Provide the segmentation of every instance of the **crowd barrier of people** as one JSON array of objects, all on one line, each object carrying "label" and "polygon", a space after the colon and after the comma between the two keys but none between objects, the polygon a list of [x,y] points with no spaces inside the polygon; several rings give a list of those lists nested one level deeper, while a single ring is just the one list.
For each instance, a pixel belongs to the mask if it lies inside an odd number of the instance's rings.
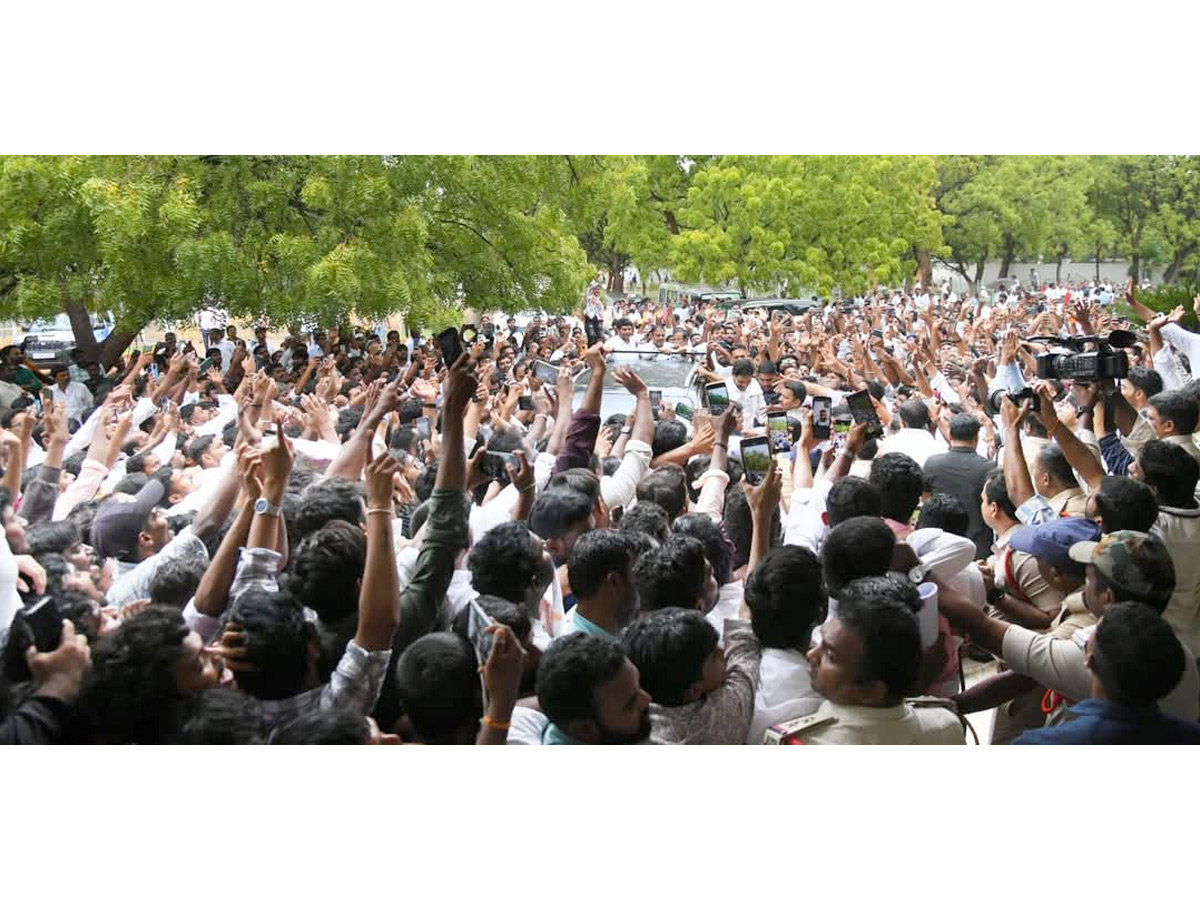
[{"label": "crowd barrier of people", "polygon": [[[109,369],[76,351],[70,364],[41,369],[15,346],[0,351],[0,634],[0,743],[879,744],[1200,743],[1200,475],[1199,335],[1181,327],[1184,309],[1158,316],[1127,294],[1139,319],[1118,319],[1111,289],[1059,285],[984,299],[943,291],[883,290],[805,311],[609,298],[594,284],[574,317],[484,315],[476,325],[424,337],[346,327],[289,335],[273,348],[265,327],[244,341],[234,325],[207,333],[202,347],[167,339]],[[646,360],[680,360],[682,385],[647,384]],[[965,715],[995,708],[991,735],[974,735]],[[663,388],[688,390],[690,402],[664,402]],[[967,684],[966,668],[993,673]]]}]

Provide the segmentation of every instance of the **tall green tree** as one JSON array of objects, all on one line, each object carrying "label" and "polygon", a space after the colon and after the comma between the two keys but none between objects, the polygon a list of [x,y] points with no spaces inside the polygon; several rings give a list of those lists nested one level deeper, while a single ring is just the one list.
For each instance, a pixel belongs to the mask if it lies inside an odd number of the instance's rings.
[{"label": "tall green tree", "polygon": [[[0,157],[0,301],[4,317],[36,318],[67,311],[80,347],[104,361],[112,362],[149,321],[188,319],[204,301],[217,304],[235,315],[252,316],[276,324],[344,321],[350,312],[370,319],[401,311],[416,325],[456,320],[462,303],[516,310],[527,307],[570,309],[586,281],[586,257],[536,157],[410,156],[212,156],[200,157]],[[112,311],[117,327],[101,345],[94,343],[87,311]]]}]

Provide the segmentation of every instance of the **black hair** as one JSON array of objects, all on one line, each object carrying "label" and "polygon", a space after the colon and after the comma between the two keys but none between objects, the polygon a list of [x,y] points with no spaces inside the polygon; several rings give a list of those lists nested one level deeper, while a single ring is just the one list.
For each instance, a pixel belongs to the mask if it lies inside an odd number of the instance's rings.
[{"label": "black hair", "polygon": [[586,468],[576,467],[556,473],[550,480],[548,484],[548,489],[565,488],[573,490],[586,496],[593,507],[601,498],[601,481],[594,471]]},{"label": "black hair", "polygon": [[434,460],[418,473],[413,486],[414,491],[419,501],[423,503],[429,500],[435,487],[440,461]]},{"label": "black hair", "polygon": [[613,327],[614,331],[618,331],[624,327],[633,327],[633,324],[631,320],[625,317],[617,318],[613,323]]},{"label": "black hair", "polygon": [[1200,406],[1192,396],[1180,390],[1162,391],[1149,399],[1149,403],[1157,412],[1160,417],[1175,423],[1175,434],[1188,435],[1195,431],[1200,417]]},{"label": "black hair", "polygon": [[755,636],[764,647],[807,652],[813,627],[825,617],[828,599],[823,581],[822,565],[817,556],[805,547],[783,546],[770,551],[752,571],[745,584],[745,601],[751,612],[751,623]]},{"label": "black hair", "polygon": [[328,624],[339,623],[358,610],[358,583],[364,575],[366,556],[366,538],[361,528],[343,520],[335,519],[305,536],[292,555],[288,588],[299,602],[316,612],[321,621]]},{"label": "black hair", "polygon": [[984,483],[983,492],[989,503],[997,504],[1000,509],[1009,519],[1016,520],[1016,507],[1008,494],[1003,471],[999,469],[995,469],[988,474]]},{"label": "black hair", "polygon": [[[1105,534],[1123,530],[1149,532],[1157,520],[1159,504],[1151,487],[1130,477],[1109,475],[1102,478],[1099,487],[1094,494],[1097,514],[1101,517]],[[1184,456],[1188,455],[1180,448]]]},{"label": "black hair", "polygon": [[826,510],[829,526],[833,527],[848,519],[860,516],[878,517],[882,515],[882,503],[879,489],[867,480],[856,476],[846,476],[833,483],[826,498]]},{"label": "black hair", "polygon": [[200,459],[210,448],[216,441],[216,435],[204,435],[192,439],[187,445],[184,451],[185,457],[199,466]]},{"label": "black hair", "polygon": [[467,559],[467,566],[471,573],[473,587],[482,594],[492,594],[523,607],[527,588],[534,580],[542,565],[541,554],[534,552],[530,531],[524,522],[506,522],[490,529],[472,546]]},{"label": "black hair", "polygon": [[855,677],[857,684],[880,681],[887,687],[886,701],[898,702],[915,686],[921,670],[923,651],[917,617],[913,611],[901,601],[888,595],[892,590],[899,592],[901,586],[898,580],[881,578],[852,582],[844,590],[839,600],[837,619],[856,634],[863,645]]},{"label": "black hair", "polygon": [[126,475],[113,487],[113,494],[126,494],[134,496],[148,483],[148,478],[145,474],[131,473]]},{"label": "black hair", "polygon": [[1073,468],[1067,460],[1061,448],[1056,443],[1048,443],[1038,449],[1037,458],[1040,468],[1053,482],[1070,487],[1075,486],[1077,482]]},{"label": "black hair", "polygon": [[178,692],[176,670],[183,642],[190,633],[179,610],[152,606],[125,620],[120,627],[102,636],[91,647],[91,666],[83,681],[77,707],[90,727],[90,736],[94,742],[126,744],[157,744],[167,740],[177,728],[181,697]]},{"label": "black hair", "polygon": [[664,608],[643,616],[628,626],[622,634],[622,645],[628,657],[638,669],[641,685],[650,695],[654,702],[666,707],[676,707],[684,704],[686,690],[702,678],[705,662],[718,646],[718,633],[699,611],[686,609]]},{"label": "black hair", "polygon": [[46,553],[64,553],[81,540],[80,533],[76,525],[68,519],[56,522],[42,521],[30,525],[26,530],[26,535],[29,546],[29,554],[36,557]]},{"label": "black hair", "polygon": [[706,576],[704,545],[691,536],[673,534],[659,547],[640,556],[634,570],[634,576],[642,611],[647,612],[669,607],[695,608],[703,590]]},{"label": "black hair", "polygon": [[247,745],[264,743],[267,731],[266,722],[260,701],[232,687],[217,686],[185,700],[181,707],[179,727],[171,743],[186,745]]},{"label": "black hair", "polygon": [[364,515],[363,504],[363,485],[342,476],[333,476],[310,484],[302,493],[296,517],[296,527],[300,537],[306,536],[333,520],[339,519],[358,525],[363,524]]},{"label": "black hair", "polygon": [[406,648],[398,660],[394,677],[398,698],[412,728],[423,742],[434,744],[449,743],[464,726],[477,722],[484,712],[475,652],[469,640],[457,633],[436,632],[419,638]]},{"label": "black hair", "polygon": [[401,426],[410,424],[423,415],[423,407],[421,401],[413,396],[400,403],[398,409],[400,422]]},{"label": "black hair", "polygon": [[308,669],[308,648],[313,632],[305,620],[301,604],[285,592],[273,592],[260,589],[252,589],[240,596],[228,615],[228,623],[240,626],[244,634],[245,661],[248,667],[238,670],[237,679],[239,688],[262,700],[280,700],[296,695],[303,690]]},{"label": "black hair", "polygon": [[676,519],[671,526],[673,533],[690,536],[700,541],[704,548],[705,555],[712,567],[714,576],[719,586],[726,584],[732,580],[733,568],[732,550],[719,525],[708,514],[698,513],[688,513]]},{"label": "black hair", "polygon": [[327,707],[312,707],[287,720],[272,730],[268,743],[286,745],[361,745],[369,743],[370,731],[365,715],[353,708],[334,705]]},{"label": "black hair", "polygon": [[821,547],[821,560],[827,589],[831,595],[837,595],[850,582],[859,578],[884,575],[890,569],[896,542],[893,532],[881,518],[863,516],[845,520],[832,529]]},{"label": "black hair", "polygon": [[748,359],[744,358],[734,361],[731,370],[731,376],[737,377],[740,376],[753,376],[755,373],[754,363]]},{"label": "black hair", "polygon": [[868,480],[880,490],[882,516],[907,525],[925,488],[925,479],[921,466],[908,455],[897,452],[890,452],[874,458]]},{"label": "black hair", "polygon": [[785,380],[782,385],[790,390],[796,398],[798,402],[803,403],[808,393],[806,388],[804,382],[797,380]]},{"label": "black hair", "polygon": [[646,500],[639,502],[622,515],[618,528],[622,533],[639,533],[649,536],[658,544],[664,543],[670,534],[671,522],[665,510],[658,504],[652,501]]},{"label": "black hair", "polygon": [[561,729],[566,729],[574,720],[598,718],[595,700],[596,689],[616,676],[625,664],[626,656],[621,646],[616,640],[583,632],[575,632],[552,642],[543,654],[537,671],[536,692],[540,707],[551,722]]},{"label": "black hair", "polygon": [[930,422],[930,417],[928,408],[924,401],[919,399],[910,399],[899,405],[898,414],[904,427],[918,429],[928,429]]},{"label": "black hair", "polygon": [[949,430],[951,440],[973,444],[977,441],[981,426],[980,422],[973,416],[967,413],[957,413],[950,419]]},{"label": "black hair", "polygon": [[[532,622],[521,607],[505,599],[486,594],[479,594],[474,601],[498,624],[507,626],[518,640],[524,641],[532,633]],[[467,639],[469,632],[469,604],[461,607],[451,623],[451,631]]]},{"label": "black hair", "polygon": [[943,493],[935,493],[929,497],[921,507],[916,524],[916,528],[939,528],[948,533],[966,537],[970,522],[969,512],[965,504],[955,496]]},{"label": "black hair", "polygon": [[150,581],[149,593],[152,604],[170,606],[182,611],[195,594],[202,578],[209,564],[207,559],[200,559],[194,556],[183,556],[166,560],[157,568]]},{"label": "black hair", "polygon": [[1156,395],[1162,392],[1164,388],[1164,383],[1160,374],[1153,369],[1138,365],[1129,368],[1126,378],[1136,389],[1143,391],[1148,398]]},{"label": "black hair", "polygon": [[417,433],[414,427],[401,426],[392,431],[389,444],[390,449],[403,451],[412,454],[417,441]]},{"label": "black hair", "polygon": [[652,441],[652,456],[656,457],[680,447],[687,443],[687,429],[683,422],[676,419],[663,419],[656,424]]},{"label": "black hair", "polygon": [[1200,478],[1200,463],[1181,446],[1156,439],[1144,443],[1138,458],[1138,464],[1146,484],[1153,489],[1162,505],[1178,508],[1192,508],[1196,507],[1195,494],[1197,483]]},{"label": "black hair", "polygon": [[1093,670],[1100,681],[1107,699],[1116,704],[1133,707],[1149,707],[1168,695],[1179,683],[1184,673],[1187,662],[1184,649],[1170,626],[1147,605],[1136,603],[1122,603],[1110,607],[1104,614],[1096,628],[1091,644]]},{"label": "black hair", "polygon": [[686,511],[688,502],[687,477],[682,467],[677,465],[666,465],[655,469],[642,479],[637,486],[636,495],[638,501],[653,501],[663,508],[671,520]]},{"label": "black hair", "polygon": [[580,536],[571,549],[567,562],[569,582],[573,593],[581,599],[590,598],[601,588],[609,575],[615,573],[624,578],[637,552],[635,542],[626,535],[610,529],[595,529]]},{"label": "black hair", "polygon": [[610,457],[603,458],[602,463],[603,476],[609,477],[614,476],[621,466],[622,459],[618,457]]},{"label": "black hair", "polygon": [[561,537],[582,522],[586,521],[593,511],[593,503],[588,496],[572,488],[563,486],[551,488],[538,495],[534,501],[529,518],[529,529],[544,539]]}]

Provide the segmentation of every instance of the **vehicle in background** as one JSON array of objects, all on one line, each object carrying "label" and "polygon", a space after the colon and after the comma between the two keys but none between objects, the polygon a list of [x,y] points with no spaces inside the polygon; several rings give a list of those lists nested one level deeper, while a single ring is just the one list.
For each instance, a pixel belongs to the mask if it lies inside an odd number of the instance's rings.
[{"label": "vehicle in background", "polygon": [[[18,343],[22,345],[27,358],[41,369],[56,364],[70,364],[70,353],[77,345],[69,317],[65,314],[60,314],[51,318],[35,321],[26,328],[26,333]],[[113,328],[111,317],[105,314],[92,314],[91,319],[94,337],[98,342],[104,340]]]},{"label": "vehicle in background", "polygon": [[722,308],[730,309],[735,308],[743,312],[748,312],[758,310],[765,310],[769,313],[776,311],[788,313],[794,316],[800,316],[811,310],[822,310],[822,305],[820,301],[811,299],[770,297],[748,300],[741,302],[732,302],[728,301],[721,304]]},{"label": "vehicle in background", "polygon": [[[679,402],[696,407],[697,397],[692,381],[695,368],[694,361],[676,356],[664,356],[653,358],[619,355],[609,357],[602,395],[600,413],[602,421],[611,415],[618,413],[632,415],[636,400],[614,377],[614,369],[618,366],[629,365],[651,391],[661,391],[661,407],[673,409]],[[591,369],[586,369],[579,374],[575,384],[574,410],[579,408],[591,377]]]},{"label": "vehicle in background", "polygon": [[719,288],[701,284],[685,284],[669,282],[660,286],[658,292],[658,304],[670,304],[674,306],[685,305],[694,301],[722,303],[726,301],[744,300],[744,294],[736,288]]}]

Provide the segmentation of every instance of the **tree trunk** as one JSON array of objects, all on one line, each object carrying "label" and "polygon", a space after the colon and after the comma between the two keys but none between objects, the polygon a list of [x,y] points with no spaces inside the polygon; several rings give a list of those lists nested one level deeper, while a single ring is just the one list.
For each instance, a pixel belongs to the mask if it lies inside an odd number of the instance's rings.
[{"label": "tree trunk", "polygon": [[1099,284],[1100,280],[1101,247],[1098,245],[1096,249],[1095,260],[1095,279]]},{"label": "tree trunk", "polygon": [[1056,261],[1055,282],[1057,284],[1061,282],[1061,270],[1064,257],[1060,255],[1058,256]]},{"label": "tree trunk", "polygon": [[1169,266],[1163,276],[1163,283],[1172,284],[1176,282],[1180,276],[1184,262],[1187,257],[1195,248],[1195,244],[1190,244],[1176,248]]},{"label": "tree trunk", "polygon": [[626,257],[622,254],[613,252],[608,255],[609,286],[608,290],[615,293],[624,293],[624,269],[626,262]]},{"label": "tree trunk", "polygon": [[65,311],[70,321],[77,348],[83,350],[86,362],[98,362],[105,368],[111,367],[121,356],[137,335],[139,331],[115,327],[102,342],[96,342],[90,315],[82,302],[68,298],[64,303]]},{"label": "tree trunk", "polygon": [[917,277],[923,285],[929,286],[932,282],[932,260],[930,252],[925,249],[919,249],[915,251],[917,263]]},{"label": "tree trunk", "polygon": [[1001,268],[997,278],[1008,278],[1011,265],[1015,257],[1015,242],[1010,238],[1006,238],[1004,252]]},{"label": "tree trunk", "polygon": [[1135,251],[1131,257],[1131,261],[1128,272],[1129,276],[1135,279],[1135,282],[1140,279],[1140,257]]},{"label": "tree trunk", "polygon": [[972,289],[977,291],[982,280],[986,261],[985,259],[981,259],[976,263],[975,274],[972,283]]}]

